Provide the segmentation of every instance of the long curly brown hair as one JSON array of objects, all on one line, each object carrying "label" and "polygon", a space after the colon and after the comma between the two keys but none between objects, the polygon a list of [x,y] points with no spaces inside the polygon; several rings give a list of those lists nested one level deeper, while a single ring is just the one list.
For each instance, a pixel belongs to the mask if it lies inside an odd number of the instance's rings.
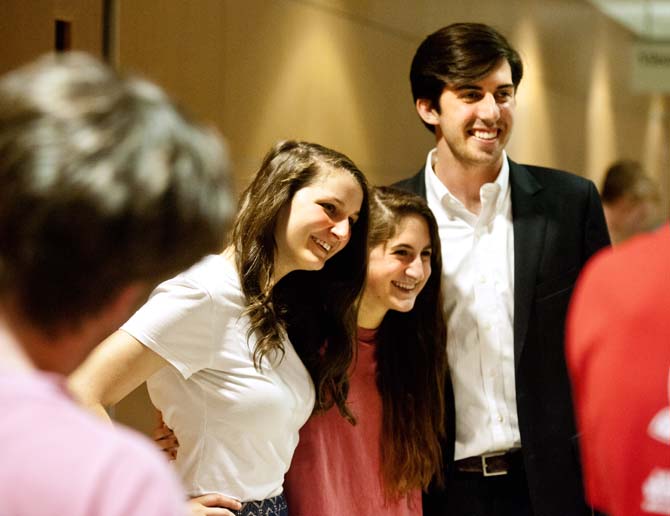
[{"label": "long curly brown hair", "polygon": [[[254,360],[257,366],[265,355],[275,351],[284,352],[283,335],[285,331],[312,377],[316,390],[315,410],[325,410],[335,403],[345,417],[352,418],[345,404],[348,388],[348,370],[355,354],[356,311],[355,302],[363,288],[367,265],[368,189],[364,175],[349,158],[338,152],[313,143],[294,141],[284,141],[277,144],[268,152],[253,180],[241,197],[239,213],[234,224],[232,235],[236,264],[248,305],[245,312],[251,319],[250,332],[259,336],[254,351]],[[280,209],[289,203],[297,191],[311,184],[322,172],[340,170],[350,173],[360,186],[363,194],[363,202],[348,244],[318,271],[293,271],[276,283],[272,283],[276,249],[275,230]]]}]

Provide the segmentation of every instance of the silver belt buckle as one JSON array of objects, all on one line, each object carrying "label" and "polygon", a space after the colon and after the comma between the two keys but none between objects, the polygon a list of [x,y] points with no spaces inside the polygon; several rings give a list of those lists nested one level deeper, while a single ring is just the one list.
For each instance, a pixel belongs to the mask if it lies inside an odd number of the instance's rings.
[{"label": "silver belt buckle", "polygon": [[493,472],[488,472],[487,459],[493,457],[502,456],[506,454],[503,450],[502,452],[496,452],[488,453],[481,455],[482,467],[483,476],[488,477],[493,476],[497,476],[506,475],[508,472],[508,470],[504,470]]}]

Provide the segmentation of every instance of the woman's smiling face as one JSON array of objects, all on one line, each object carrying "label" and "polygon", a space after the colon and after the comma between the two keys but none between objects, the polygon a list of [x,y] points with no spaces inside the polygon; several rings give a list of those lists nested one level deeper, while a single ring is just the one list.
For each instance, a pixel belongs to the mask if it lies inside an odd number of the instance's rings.
[{"label": "woman's smiling face", "polygon": [[363,192],[357,180],[348,171],[335,169],[325,169],[319,173],[313,181],[296,192],[291,200],[280,210],[275,231],[276,248],[274,281],[295,270],[320,270],[327,260],[343,249],[349,240],[352,226],[356,222],[363,200]]},{"label": "woman's smiling face", "polygon": [[369,254],[368,271],[365,289],[361,300],[360,309],[368,325],[379,324],[388,310],[407,312],[413,308],[417,297],[425,285],[431,273],[431,262],[432,244],[428,226],[422,215],[410,214],[401,219],[393,237],[371,249]]}]

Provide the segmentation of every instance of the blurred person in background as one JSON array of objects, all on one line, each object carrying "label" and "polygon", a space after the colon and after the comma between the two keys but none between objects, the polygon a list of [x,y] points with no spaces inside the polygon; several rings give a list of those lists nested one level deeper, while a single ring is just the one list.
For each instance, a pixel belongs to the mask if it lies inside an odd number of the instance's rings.
[{"label": "blurred person in background", "polygon": [[612,516],[670,515],[670,225],[666,224],[656,231],[636,236],[613,249],[601,252],[588,263],[577,284],[570,308],[567,329],[567,354],[573,386],[582,453],[586,494],[593,506]]},{"label": "blurred person in background", "polygon": [[143,438],[128,430],[107,425],[77,406],[66,386],[65,376],[78,366],[96,344],[121,324],[143,300],[155,283],[191,265],[205,254],[220,248],[233,205],[229,196],[227,161],[221,141],[214,132],[188,119],[153,83],[120,76],[98,60],[81,53],[50,55],[6,75],[0,81],[0,413],[0,513],[15,516],[43,515],[48,516],[176,516],[187,512],[185,494],[163,457]]},{"label": "blurred person in background", "polygon": [[656,212],[659,199],[658,186],[649,176],[645,174],[640,163],[632,160],[623,160],[613,163],[607,170],[601,188],[601,197],[609,233],[613,244],[617,244],[626,240],[635,234],[649,230],[657,223]]}]

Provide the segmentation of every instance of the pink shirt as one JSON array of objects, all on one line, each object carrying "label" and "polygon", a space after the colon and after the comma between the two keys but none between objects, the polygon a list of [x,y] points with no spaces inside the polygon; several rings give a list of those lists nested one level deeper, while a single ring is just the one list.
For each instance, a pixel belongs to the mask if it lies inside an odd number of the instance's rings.
[{"label": "pink shirt", "polygon": [[359,329],[358,362],[352,374],[348,402],[351,409],[357,420],[357,425],[353,426],[344,419],[335,407],[323,414],[312,416],[300,431],[300,439],[285,480],[284,488],[290,516],[338,516],[350,514],[364,514],[394,516],[422,515],[420,490],[413,491],[410,495],[392,504],[387,504],[384,499],[380,466],[380,447],[382,416],[382,400],[375,381],[376,368],[374,338],[374,330]]},{"label": "pink shirt", "polygon": [[62,377],[53,374],[37,373],[21,374],[0,370],[0,514],[15,516],[39,515],[44,516],[184,516],[186,506],[180,486],[165,460],[151,444],[128,430],[109,426],[76,406],[65,389]]}]

